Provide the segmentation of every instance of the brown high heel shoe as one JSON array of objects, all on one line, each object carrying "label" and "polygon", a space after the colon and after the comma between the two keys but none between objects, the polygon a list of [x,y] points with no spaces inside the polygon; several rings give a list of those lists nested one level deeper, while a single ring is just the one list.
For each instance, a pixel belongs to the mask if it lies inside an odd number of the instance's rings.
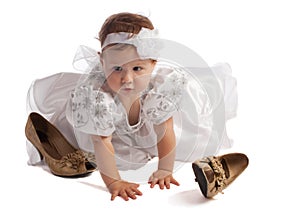
[{"label": "brown high heel shoe", "polygon": [[84,176],[96,170],[96,165],[88,161],[85,155],[87,155],[86,153],[80,150],[73,147],[54,125],[53,125],[38,113],[32,112],[28,117],[25,129],[25,134],[27,138],[34,146],[45,160],[46,163],[50,169],[51,172],[55,175],[63,177],[75,177]]},{"label": "brown high heel shoe", "polygon": [[206,157],[202,159],[196,161],[192,163],[193,170],[196,177],[195,181],[199,184],[202,194],[207,198],[211,198],[219,193],[223,193],[222,191],[236,179],[247,167],[249,162],[248,158],[245,154],[237,153],[231,153],[220,156],[216,156]]}]

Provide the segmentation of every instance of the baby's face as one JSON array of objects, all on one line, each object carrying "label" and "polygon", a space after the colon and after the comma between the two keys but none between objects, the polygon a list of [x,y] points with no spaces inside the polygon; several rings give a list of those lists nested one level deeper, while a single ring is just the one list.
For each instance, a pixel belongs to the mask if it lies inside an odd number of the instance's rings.
[{"label": "baby's face", "polygon": [[119,44],[105,49],[103,52],[101,60],[106,77],[107,83],[111,90],[119,95],[129,96],[133,95],[137,95],[141,92],[146,89],[149,83],[153,69],[155,65],[154,61],[149,59],[141,60],[138,55],[135,47],[130,45],[124,45]]}]

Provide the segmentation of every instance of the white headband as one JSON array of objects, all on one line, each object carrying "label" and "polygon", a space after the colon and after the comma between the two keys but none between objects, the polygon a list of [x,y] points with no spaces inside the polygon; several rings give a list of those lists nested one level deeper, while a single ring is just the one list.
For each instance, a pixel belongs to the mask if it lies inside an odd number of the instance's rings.
[{"label": "white headband", "polygon": [[158,58],[159,52],[162,46],[162,44],[159,40],[158,35],[158,30],[154,29],[155,30],[151,30],[146,28],[142,28],[138,34],[134,34],[126,32],[121,32],[108,34],[101,47],[102,49],[111,44],[119,44],[117,43],[126,44],[130,44],[135,46],[140,57],[143,59],[149,58],[156,59]]}]

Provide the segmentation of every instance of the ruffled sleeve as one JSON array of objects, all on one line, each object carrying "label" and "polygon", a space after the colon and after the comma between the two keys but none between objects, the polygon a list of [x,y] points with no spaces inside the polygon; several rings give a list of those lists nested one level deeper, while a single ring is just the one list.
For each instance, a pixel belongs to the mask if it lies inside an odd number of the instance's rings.
[{"label": "ruffled sleeve", "polygon": [[145,117],[151,121],[155,124],[159,124],[165,121],[171,117],[177,111],[178,111],[183,92],[186,86],[187,82],[187,73],[182,70],[178,68],[171,69],[163,68],[158,70],[156,75],[153,80],[152,85],[153,83],[153,88],[149,91],[144,101],[143,106],[143,110]]},{"label": "ruffled sleeve", "polygon": [[73,124],[74,128],[80,131],[85,133],[104,136],[108,136],[112,134],[115,129],[113,121],[113,112],[115,108],[115,104],[113,99],[110,94],[104,92],[99,90],[93,90],[92,86],[88,86],[84,85],[77,88],[71,93],[71,98],[69,104],[69,113],[67,116],[68,120]]}]

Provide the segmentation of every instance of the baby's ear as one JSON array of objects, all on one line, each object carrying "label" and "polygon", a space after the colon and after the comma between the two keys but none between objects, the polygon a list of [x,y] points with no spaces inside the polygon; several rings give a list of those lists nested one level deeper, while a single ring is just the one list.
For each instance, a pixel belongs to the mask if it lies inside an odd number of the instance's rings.
[{"label": "baby's ear", "polygon": [[103,65],[103,57],[102,53],[98,51],[97,53],[99,56],[102,67]]}]

